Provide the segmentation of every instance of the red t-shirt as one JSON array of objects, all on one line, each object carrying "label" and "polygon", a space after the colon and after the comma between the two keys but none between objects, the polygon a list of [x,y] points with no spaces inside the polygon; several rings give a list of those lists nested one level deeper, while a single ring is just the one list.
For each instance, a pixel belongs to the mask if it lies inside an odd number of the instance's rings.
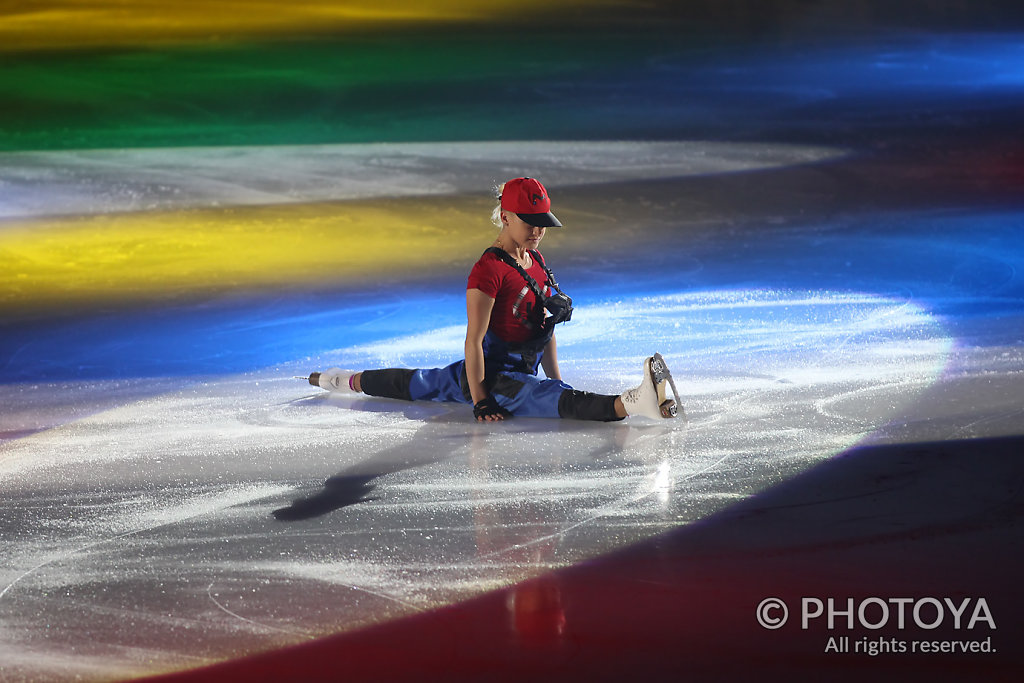
[{"label": "red t-shirt", "polygon": [[[468,278],[467,289],[478,289],[495,300],[488,328],[504,341],[514,343],[526,341],[536,334],[536,314],[534,310],[537,305],[535,294],[517,270],[492,253],[484,253],[473,267]],[[530,268],[525,271],[543,288],[545,296],[551,291],[546,285],[546,274],[539,260],[535,258]]]}]

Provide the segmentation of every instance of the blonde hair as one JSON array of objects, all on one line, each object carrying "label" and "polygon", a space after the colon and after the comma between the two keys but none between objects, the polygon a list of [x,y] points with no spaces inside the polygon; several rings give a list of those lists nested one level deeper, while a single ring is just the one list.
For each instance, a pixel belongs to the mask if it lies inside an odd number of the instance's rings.
[{"label": "blonde hair", "polygon": [[494,208],[491,215],[491,221],[494,226],[501,229],[503,226],[502,218],[501,197],[504,190],[505,182],[500,185],[496,185],[494,189],[496,197],[498,201],[497,205]]}]

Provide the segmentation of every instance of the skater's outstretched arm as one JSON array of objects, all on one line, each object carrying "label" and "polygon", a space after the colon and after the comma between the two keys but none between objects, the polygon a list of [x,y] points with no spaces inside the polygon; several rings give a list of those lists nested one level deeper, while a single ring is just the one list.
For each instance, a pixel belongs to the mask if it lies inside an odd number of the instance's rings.
[{"label": "skater's outstretched arm", "polygon": [[560,380],[561,378],[557,357],[557,346],[555,337],[553,335],[544,348],[541,364],[545,372],[546,377],[553,379]]},{"label": "skater's outstretched arm", "polygon": [[[467,378],[473,402],[477,405],[491,397],[484,386],[485,371],[483,341],[487,331],[495,299],[476,288],[467,290],[467,332],[465,344],[465,363]],[[495,421],[504,419],[504,413],[496,411],[491,414],[478,417],[478,421]]]}]

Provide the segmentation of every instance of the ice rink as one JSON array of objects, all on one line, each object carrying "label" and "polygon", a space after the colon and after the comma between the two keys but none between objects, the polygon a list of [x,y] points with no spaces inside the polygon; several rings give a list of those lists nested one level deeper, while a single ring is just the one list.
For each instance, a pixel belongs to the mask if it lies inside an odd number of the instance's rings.
[{"label": "ice rink", "polygon": [[[629,105],[659,121],[691,115],[673,135],[637,136],[627,123],[555,138],[49,149],[0,151],[0,677],[5,681],[127,679],[169,674],[171,679],[478,680],[893,679],[922,672],[928,680],[1012,680],[1020,672],[1024,413],[1024,148],[1018,116],[1024,98],[1021,35],[914,36],[705,58],[700,68],[673,52],[650,56],[634,87],[656,80],[688,103],[672,109],[654,94]],[[477,425],[469,407],[330,394],[294,378],[328,368],[439,367],[459,358],[464,344],[466,273],[495,235],[488,221],[495,184],[520,174],[542,178],[565,229],[550,229],[541,249],[578,308],[557,334],[563,378],[578,389],[615,394],[637,385],[644,356],[663,354],[682,394],[686,417],[607,424],[531,419]],[[818,617],[799,625],[808,597],[841,603],[838,628]],[[788,607],[790,622],[776,627],[763,602],[773,597]],[[973,651],[917,651],[919,643],[963,643]],[[613,86],[592,84],[582,96],[604,103]],[[867,644],[883,639],[895,650],[868,655]]]}]

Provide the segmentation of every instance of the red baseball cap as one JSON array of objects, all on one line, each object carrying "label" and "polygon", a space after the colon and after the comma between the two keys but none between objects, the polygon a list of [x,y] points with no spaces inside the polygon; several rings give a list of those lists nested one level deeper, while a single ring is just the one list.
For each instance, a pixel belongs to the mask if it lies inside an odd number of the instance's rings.
[{"label": "red baseball cap", "polygon": [[538,180],[526,177],[511,179],[505,183],[500,198],[502,209],[514,212],[523,221],[535,227],[558,227],[562,225],[554,215],[550,212],[551,204],[547,191]]}]

